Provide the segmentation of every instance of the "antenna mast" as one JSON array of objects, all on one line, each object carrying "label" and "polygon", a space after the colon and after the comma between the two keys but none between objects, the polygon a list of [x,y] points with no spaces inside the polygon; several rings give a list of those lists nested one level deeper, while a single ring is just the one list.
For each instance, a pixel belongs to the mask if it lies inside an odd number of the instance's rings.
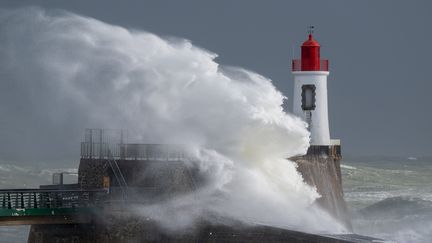
[{"label": "antenna mast", "polygon": [[312,26],[308,26],[308,34],[311,34],[309,35],[313,34],[314,30],[315,27],[311,25]]}]

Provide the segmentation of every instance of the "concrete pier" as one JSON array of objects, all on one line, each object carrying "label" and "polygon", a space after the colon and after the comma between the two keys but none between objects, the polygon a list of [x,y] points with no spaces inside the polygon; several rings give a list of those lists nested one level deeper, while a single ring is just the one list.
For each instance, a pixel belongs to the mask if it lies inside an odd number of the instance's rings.
[{"label": "concrete pier", "polygon": [[[72,223],[68,224],[32,225],[28,243],[75,242],[105,242],[109,243],[126,242],[372,242],[370,241],[354,241],[352,235],[347,237],[313,234],[257,225],[245,225],[239,222],[232,222],[227,225],[207,221],[203,221],[196,224],[195,228],[180,232],[167,232],[151,219],[139,217],[128,210],[131,205],[127,204],[123,211],[108,205],[97,214],[92,214],[92,218],[85,222],[78,224]],[[76,187],[82,190],[107,190],[109,197],[108,201],[116,201],[124,199],[120,196],[125,184],[129,193],[141,202],[150,202],[165,199],[193,191],[201,184],[203,179],[196,169],[192,167],[182,159],[184,155],[178,146],[170,146],[168,150],[162,145],[138,145],[118,144],[118,149],[108,149],[103,143],[97,144],[92,142],[82,144],[82,156],[79,167],[78,180]],[[291,158],[297,165],[306,182],[316,187],[318,192],[323,196],[316,202],[331,214],[349,227],[349,220],[346,213],[346,207],[343,197],[340,166],[341,153],[339,144],[330,146],[311,146],[306,155]],[[117,151],[114,155],[109,151]],[[170,152],[174,147],[175,153]]]},{"label": "concrete pier", "polygon": [[342,223],[349,229],[351,229],[350,217],[348,215],[346,203],[343,196],[342,179],[340,164],[342,158],[341,153],[341,145],[332,145],[328,146],[310,146],[306,155],[290,158],[297,163],[299,172],[301,173],[306,183],[317,188],[317,192],[322,196],[316,201],[319,205]]},{"label": "concrete pier", "polygon": [[29,238],[29,243],[55,243],[59,242],[68,243],[112,243],[135,242],[153,242],[176,243],[187,243],[194,242],[199,243],[232,242],[263,242],[274,243],[278,242],[325,243],[372,242],[373,238],[361,237],[363,241],[358,240],[360,236],[352,235],[342,235],[340,236],[311,234],[303,232],[282,229],[264,226],[248,226],[239,224],[236,226],[214,225],[210,223],[203,222],[198,224],[199,226],[191,230],[179,233],[168,232],[158,227],[156,223],[150,221],[146,221],[130,218],[119,218],[108,218],[105,223],[87,225],[83,224],[77,225],[52,225],[48,226],[38,225],[32,227]]}]

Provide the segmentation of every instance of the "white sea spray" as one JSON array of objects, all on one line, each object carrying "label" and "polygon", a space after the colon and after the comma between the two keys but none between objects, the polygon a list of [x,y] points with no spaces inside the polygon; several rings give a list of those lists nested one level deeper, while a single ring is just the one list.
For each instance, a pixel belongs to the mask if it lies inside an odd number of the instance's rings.
[{"label": "white sea spray", "polygon": [[[176,229],[192,226],[197,218],[208,214],[231,218],[245,222],[314,231],[340,232],[344,228],[313,204],[319,196],[315,189],[304,183],[294,164],[286,158],[304,153],[309,145],[309,134],[303,121],[283,111],[282,105],[285,98],[273,85],[271,80],[252,72],[238,68],[222,67],[215,61],[217,55],[198,47],[183,39],[168,40],[142,30],[132,30],[104,23],[94,19],[63,12],[48,12],[35,8],[0,11],[0,71],[5,78],[2,83],[0,108],[3,122],[10,125],[10,130],[4,134],[3,138],[13,144],[15,133],[24,128],[28,137],[21,143],[35,154],[54,153],[63,149],[68,145],[78,143],[81,132],[85,127],[129,128],[133,140],[143,142],[185,144],[196,154],[194,163],[207,178],[207,184],[194,193],[140,208],[142,214],[153,218],[167,228]],[[61,141],[68,137],[67,144]]]}]

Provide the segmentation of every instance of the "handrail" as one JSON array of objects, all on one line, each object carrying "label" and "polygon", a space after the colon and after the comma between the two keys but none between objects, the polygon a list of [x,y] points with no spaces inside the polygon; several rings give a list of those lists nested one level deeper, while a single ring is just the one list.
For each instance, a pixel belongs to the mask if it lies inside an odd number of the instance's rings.
[{"label": "handrail", "polygon": [[31,188],[26,188],[24,189],[0,189],[0,193],[13,192],[13,193],[26,192],[37,192],[42,193],[61,192],[107,192],[103,189],[88,189],[84,190],[80,189],[67,189],[63,190],[53,189],[43,189],[35,188],[37,189]]},{"label": "handrail", "polygon": [[48,208],[72,208],[91,205],[94,206],[105,199],[106,191],[102,190],[69,190],[23,189],[2,189],[0,192],[0,209],[25,209]]},{"label": "handrail", "polygon": [[107,159],[111,157],[115,159],[150,160],[181,160],[186,158],[187,150],[185,145],[175,144],[114,144],[94,142],[81,142],[81,158],[88,159]]},{"label": "handrail", "polygon": [[108,150],[108,154],[109,158],[108,157],[108,162],[112,170],[117,181],[122,192],[123,200],[125,200],[127,196],[127,184],[125,179],[115,159],[113,158],[110,150]]},{"label": "handrail", "polygon": [[[292,70],[293,72],[302,71],[311,71],[309,70],[303,70],[302,65],[302,60],[300,59],[295,59],[293,60],[292,61]],[[313,70],[316,71],[329,71],[329,61],[327,60],[320,60],[320,63],[319,70]]]}]

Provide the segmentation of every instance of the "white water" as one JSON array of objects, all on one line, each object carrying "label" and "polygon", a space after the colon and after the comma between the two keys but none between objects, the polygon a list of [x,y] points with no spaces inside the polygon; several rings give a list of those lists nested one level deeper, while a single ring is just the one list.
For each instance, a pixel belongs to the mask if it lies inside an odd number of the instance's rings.
[{"label": "white water", "polygon": [[[309,141],[305,123],[295,117],[284,112],[282,108],[284,97],[267,78],[240,68],[222,67],[214,60],[217,55],[192,45],[190,41],[172,38],[168,40],[147,32],[127,29],[107,24],[94,19],[63,12],[48,12],[33,8],[0,11],[0,70],[3,78],[0,93],[0,114],[3,129],[7,126],[1,139],[2,148],[13,156],[26,156],[22,151],[14,151],[15,147],[20,144],[35,157],[50,154],[61,158],[72,147],[77,147],[83,129],[87,127],[127,128],[133,132],[133,139],[140,142],[188,144],[199,160],[197,164],[208,183],[194,194],[142,208],[141,212],[146,216],[152,216],[167,228],[175,229],[192,226],[197,217],[209,214],[232,218],[249,223],[256,223],[312,231],[339,232],[344,229],[325,213],[313,206],[314,200],[319,197],[314,188],[306,185],[292,162],[284,159],[305,152]],[[25,139],[18,141],[16,133],[24,134]]]},{"label": "white water", "polygon": [[384,157],[379,157],[354,159],[357,162],[343,161],[349,165],[342,167],[345,200],[352,214],[352,221],[355,233],[369,235],[384,239],[402,243],[403,242],[432,242],[432,190],[430,186],[432,181],[432,166],[430,157],[415,159]]}]

